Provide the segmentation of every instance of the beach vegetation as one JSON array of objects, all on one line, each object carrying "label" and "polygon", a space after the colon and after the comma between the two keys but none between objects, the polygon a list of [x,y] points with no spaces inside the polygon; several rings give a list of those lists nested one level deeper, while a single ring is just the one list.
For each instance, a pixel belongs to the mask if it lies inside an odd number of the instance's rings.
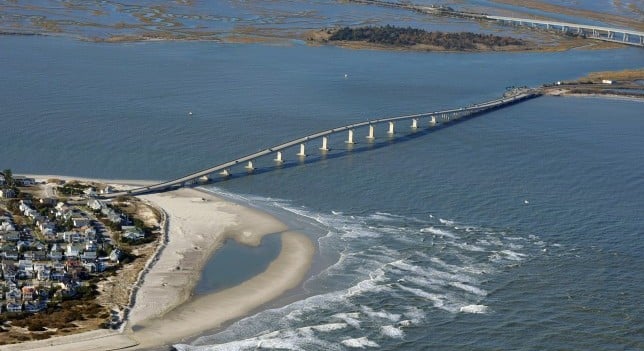
[{"label": "beach vegetation", "polygon": [[[31,340],[45,339],[55,335],[70,334],[101,328],[117,328],[122,316],[112,313],[109,308],[116,306],[120,309],[129,303],[129,290],[143,267],[146,258],[154,252],[154,245],[141,245],[157,241],[160,236],[159,216],[154,208],[134,198],[124,198],[122,202],[108,204],[90,197],[85,205],[77,199],[68,204],[61,195],[78,196],[92,196],[85,190],[100,187],[95,183],[70,181],[63,184],[54,198],[40,198],[43,188],[31,181],[34,187],[23,191],[23,197],[0,200],[0,213],[3,217],[1,225],[8,234],[0,236],[0,254],[13,258],[0,268],[0,275],[6,283],[0,285],[0,290],[3,296],[14,290],[23,291],[22,296],[12,292],[12,297],[0,304],[4,312],[0,314],[0,344],[8,344]],[[17,261],[29,259],[39,260],[38,267],[31,272],[20,267]],[[140,239],[130,242],[121,239],[125,230],[139,234]],[[105,280],[110,277],[118,277],[106,284]],[[38,282],[36,288],[30,287],[37,278]],[[28,187],[26,180],[15,180],[23,183]]]},{"label": "beach vegetation", "polygon": [[68,182],[61,186],[57,186],[57,192],[63,195],[68,196],[79,196],[84,194],[84,191],[91,187],[90,185],[78,182],[71,181],[73,182]]},{"label": "beach vegetation", "polygon": [[11,170],[12,169],[4,169],[2,172],[3,176],[4,174],[5,182],[8,187],[13,187],[15,186],[15,182],[13,178],[13,174]]}]

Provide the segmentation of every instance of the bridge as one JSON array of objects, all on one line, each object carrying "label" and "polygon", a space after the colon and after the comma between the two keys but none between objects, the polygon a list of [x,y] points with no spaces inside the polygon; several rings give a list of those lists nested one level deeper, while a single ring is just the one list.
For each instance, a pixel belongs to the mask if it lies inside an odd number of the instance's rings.
[{"label": "bridge", "polygon": [[450,7],[433,5],[431,6],[419,5],[403,2],[394,2],[379,0],[351,0],[352,2],[369,5],[375,5],[385,7],[405,9],[431,15],[453,17],[486,21],[491,21],[520,26],[528,26],[535,29],[556,30],[566,33],[576,34],[587,38],[620,43],[635,46],[644,47],[644,32],[632,30],[564,22],[523,18],[498,16],[469,12],[455,10]]},{"label": "bridge", "polygon": [[563,22],[530,19],[499,16],[482,15],[480,18],[496,21],[508,24],[523,26],[528,26],[536,28],[540,28],[548,30],[553,29],[566,33],[571,33],[584,36],[589,38],[638,46],[644,46],[644,32],[623,29]]},{"label": "bridge", "polygon": [[422,128],[423,122],[429,128],[444,124],[467,117],[472,117],[526,100],[540,96],[542,90],[534,89],[522,89],[511,95],[496,99],[460,108],[370,120],[343,126],[318,132],[277,145],[187,175],[179,178],[148,186],[141,187],[125,191],[101,195],[100,197],[106,199],[129,195],[139,195],[147,193],[167,191],[185,186],[189,186],[197,183],[210,181],[212,176],[226,177],[231,174],[231,168],[243,166],[246,171],[251,172],[255,169],[254,164],[256,159],[274,154],[274,162],[279,165],[284,162],[284,152],[288,149],[296,149],[297,155],[301,160],[307,156],[306,152],[307,144],[318,141],[320,146],[319,151],[324,152],[329,151],[329,137],[340,133],[347,134],[345,143],[353,145],[356,141],[355,136],[356,130],[361,128],[366,130],[366,139],[371,141],[375,139],[376,127],[382,125],[387,127],[386,134],[390,137],[395,136],[396,123],[406,121],[411,122],[410,127],[412,131]]}]

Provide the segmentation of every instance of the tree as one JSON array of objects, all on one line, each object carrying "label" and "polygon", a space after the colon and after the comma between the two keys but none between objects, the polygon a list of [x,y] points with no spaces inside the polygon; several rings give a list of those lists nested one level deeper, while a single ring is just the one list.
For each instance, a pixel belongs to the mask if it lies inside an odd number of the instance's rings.
[{"label": "tree", "polygon": [[2,171],[2,173],[4,176],[6,184],[10,187],[14,187],[14,181],[11,169],[6,169]]}]

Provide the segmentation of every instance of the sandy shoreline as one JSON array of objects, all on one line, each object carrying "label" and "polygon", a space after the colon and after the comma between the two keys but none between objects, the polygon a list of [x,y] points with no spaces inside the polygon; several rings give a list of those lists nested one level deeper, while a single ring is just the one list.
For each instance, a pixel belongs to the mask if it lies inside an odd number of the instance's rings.
[{"label": "sandy shoreline", "polygon": [[595,98],[613,100],[627,101],[636,102],[644,102],[644,99],[639,97],[614,94],[588,93],[579,93],[571,92],[567,89],[550,89],[545,91],[545,95],[549,96],[562,97],[590,98]]},{"label": "sandy shoreline", "polygon": [[[171,192],[139,196],[166,212],[168,242],[159,254],[158,259],[144,276],[135,295],[135,301],[122,332],[102,330],[0,347],[0,350],[97,350],[136,349],[168,345],[221,326],[226,322],[242,317],[299,285],[305,277],[310,268],[315,249],[308,236],[288,230],[287,226],[271,215],[224,200],[212,194],[194,189],[180,189]],[[281,233],[282,245],[280,253],[264,272],[236,286],[210,294],[192,298],[191,294],[200,277],[203,267],[215,251],[229,238],[246,245],[257,246],[266,234]],[[122,181],[43,175],[28,175],[39,180],[54,178],[69,180],[74,179],[129,186],[150,184],[146,181]]]}]

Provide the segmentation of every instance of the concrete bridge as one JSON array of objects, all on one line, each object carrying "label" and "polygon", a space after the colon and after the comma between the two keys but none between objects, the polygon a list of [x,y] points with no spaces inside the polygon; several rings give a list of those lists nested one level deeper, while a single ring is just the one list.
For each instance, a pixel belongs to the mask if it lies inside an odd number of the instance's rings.
[{"label": "concrete bridge", "polygon": [[644,32],[623,29],[563,22],[530,19],[499,16],[482,15],[480,18],[491,20],[513,25],[527,26],[549,30],[554,29],[566,33],[571,33],[584,36],[589,38],[620,43],[637,46],[644,47]]},{"label": "concrete bridge", "polygon": [[126,191],[101,195],[102,198],[111,198],[128,195],[139,195],[147,193],[166,191],[203,182],[209,182],[213,176],[226,177],[230,175],[232,167],[243,167],[246,171],[251,172],[255,169],[254,164],[255,160],[261,157],[272,156],[276,164],[284,163],[284,154],[289,148],[297,151],[296,156],[302,159],[307,156],[307,146],[317,141],[320,152],[325,152],[329,150],[329,137],[333,135],[342,134],[346,135],[345,143],[353,145],[356,141],[356,134],[358,130],[364,129],[367,141],[373,141],[376,137],[376,128],[382,125],[386,126],[386,135],[394,138],[397,123],[410,122],[408,126],[412,131],[425,127],[433,127],[466,117],[470,117],[536,97],[541,95],[541,91],[534,89],[525,89],[512,95],[466,107],[432,112],[377,119],[347,125],[318,132],[258,151],[251,154],[198,171],[176,179]]},{"label": "concrete bridge", "polygon": [[635,46],[644,47],[644,32],[625,29],[606,27],[554,21],[489,15],[481,13],[475,13],[462,11],[458,11],[446,6],[430,6],[401,2],[394,2],[379,0],[350,0],[353,2],[362,4],[404,9],[432,15],[463,18],[470,19],[499,22],[513,25],[528,26],[534,28],[549,30],[554,29],[566,33],[581,35],[587,38],[615,42]]}]

